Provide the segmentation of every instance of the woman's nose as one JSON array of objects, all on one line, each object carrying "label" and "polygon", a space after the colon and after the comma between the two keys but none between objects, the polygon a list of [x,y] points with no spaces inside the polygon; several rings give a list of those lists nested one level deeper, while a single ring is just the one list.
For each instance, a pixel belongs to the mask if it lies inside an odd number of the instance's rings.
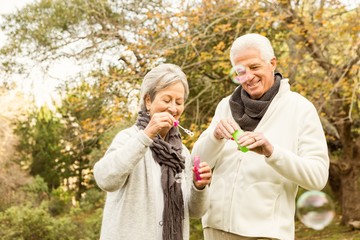
[{"label": "woman's nose", "polygon": [[172,102],[171,102],[168,107],[169,112],[172,112],[170,113],[175,114],[177,111],[176,104]]}]

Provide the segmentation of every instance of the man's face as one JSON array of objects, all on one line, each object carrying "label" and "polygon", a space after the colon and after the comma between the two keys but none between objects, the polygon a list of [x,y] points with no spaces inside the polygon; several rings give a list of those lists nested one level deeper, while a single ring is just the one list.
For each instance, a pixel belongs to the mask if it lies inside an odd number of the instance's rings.
[{"label": "man's face", "polygon": [[241,77],[242,79],[241,83],[244,90],[249,94],[252,99],[258,99],[262,97],[270,88],[274,82],[274,75],[273,73],[276,67],[276,58],[272,59],[270,63],[266,63],[261,57],[260,51],[253,48],[243,50],[241,54],[234,59],[235,66],[242,64],[245,67],[246,71]]}]

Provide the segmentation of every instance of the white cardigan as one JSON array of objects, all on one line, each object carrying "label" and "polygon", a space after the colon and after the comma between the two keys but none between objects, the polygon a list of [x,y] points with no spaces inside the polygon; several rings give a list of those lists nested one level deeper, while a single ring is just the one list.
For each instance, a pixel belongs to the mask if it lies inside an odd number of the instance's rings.
[{"label": "white cardigan", "polygon": [[219,229],[240,235],[252,237],[267,237],[281,239],[294,239],[294,231],[295,199],[299,185],[305,189],[320,190],[325,186],[328,178],[329,159],[325,136],[316,110],[313,104],[297,93],[290,91],[290,86],[287,79],[282,79],[279,91],[272,101],[267,111],[254,131],[263,133],[274,146],[274,152],[269,158],[250,151],[245,153],[238,151],[236,143],[230,140],[219,140],[214,137],[213,132],[217,122],[221,119],[232,118],[229,102],[230,96],[223,99],[218,105],[213,119],[208,129],[201,134],[192,151],[192,155],[199,155],[202,159],[206,160],[213,169],[213,176],[210,188],[210,208],[203,218],[203,226]]},{"label": "white cardigan", "polygon": [[[100,188],[107,192],[105,207],[104,208],[101,235],[101,240],[125,240],[162,239],[160,222],[163,208],[162,192],[160,182],[160,165],[153,159],[151,151],[149,147],[153,141],[142,130],[140,131],[135,125],[120,132],[115,138],[103,158],[94,165],[94,176],[97,183]],[[192,182],[193,178],[191,157],[187,148],[183,146],[183,155],[186,156],[185,165],[185,170],[181,180],[185,207],[185,212],[183,224],[183,240],[189,240],[189,217],[193,217],[200,218],[205,212],[209,206],[208,187],[203,190],[197,190]]]}]

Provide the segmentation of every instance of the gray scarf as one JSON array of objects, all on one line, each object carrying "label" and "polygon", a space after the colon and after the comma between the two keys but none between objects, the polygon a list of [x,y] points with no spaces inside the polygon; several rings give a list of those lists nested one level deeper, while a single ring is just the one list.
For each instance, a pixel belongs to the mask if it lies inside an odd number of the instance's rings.
[{"label": "gray scarf", "polygon": [[[185,167],[185,158],[181,155],[182,147],[181,137],[178,129],[173,127],[169,131],[164,141],[158,134],[153,143],[150,147],[153,157],[161,165],[161,182],[164,195],[163,226],[163,240],[183,240],[183,230],[184,208],[184,202],[181,187],[181,183],[176,182],[175,175],[177,173],[181,173]],[[145,113],[140,110],[136,123],[139,129],[145,129],[151,118]]]},{"label": "gray scarf", "polygon": [[250,98],[249,94],[244,90],[241,86],[237,87],[230,98],[229,102],[232,115],[234,119],[243,130],[248,131],[253,131],[256,127],[264,115],[268,108],[272,100],[277,93],[279,89],[282,76],[280,73],[275,73],[274,77],[275,79],[273,86],[259,99],[255,100]]}]

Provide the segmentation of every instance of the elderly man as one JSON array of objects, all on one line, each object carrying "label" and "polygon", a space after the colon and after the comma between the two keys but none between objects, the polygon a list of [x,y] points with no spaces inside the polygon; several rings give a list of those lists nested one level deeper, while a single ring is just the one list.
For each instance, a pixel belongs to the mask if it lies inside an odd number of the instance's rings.
[{"label": "elderly man", "polygon": [[[213,177],[210,189],[210,207],[203,219],[203,223],[205,240],[232,239],[294,239],[294,228],[295,200],[299,186],[311,190],[320,190],[326,185],[328,177],[329,160],[325,135],[316,110],[312,103],[297,93],[290,90],[288,79],[283,78],[281,74],[275,72],[276,66],[276,58],[270,42],[267,38],[258,34],[247,34],[235,39],[230,51],[230,60],[237,74],[236,80],[241,84],[231,95],[221,100],[217,107],[211,123],[207,130],[203,132],[195,144],[191,154],[205,159],[213,170]],[[244,132],[234,140],[233,135],[236,130]],[[249,151],[240,151],[241,147],[246,147]]]}]

